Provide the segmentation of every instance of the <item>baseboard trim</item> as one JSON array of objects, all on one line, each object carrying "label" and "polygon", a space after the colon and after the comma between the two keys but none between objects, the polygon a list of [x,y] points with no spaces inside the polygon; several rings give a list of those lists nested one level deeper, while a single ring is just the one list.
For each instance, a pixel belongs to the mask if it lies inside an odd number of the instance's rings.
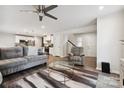
[{"label": "baseboard trim", "polygon": [[101,70],[101,68],[100,67],[96,67],[97,70]]},{"label": "baseboard trim", "polygon": [[[112,68],[110,72],[112,73],[119,74],[120,74],[120,72],[116,70],[112,70]],[[96,67],[97,70],[101,71],[102,69],[100,67]]]}]

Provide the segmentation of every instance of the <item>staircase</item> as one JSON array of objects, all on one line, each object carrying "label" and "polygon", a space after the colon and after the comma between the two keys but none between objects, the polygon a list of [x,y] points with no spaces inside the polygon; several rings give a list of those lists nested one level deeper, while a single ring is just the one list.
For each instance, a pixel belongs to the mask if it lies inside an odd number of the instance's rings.
[{"label": "staircase", "polygon": [[68,40],[68,41],[72,46],[77,47],[72,41]]}]

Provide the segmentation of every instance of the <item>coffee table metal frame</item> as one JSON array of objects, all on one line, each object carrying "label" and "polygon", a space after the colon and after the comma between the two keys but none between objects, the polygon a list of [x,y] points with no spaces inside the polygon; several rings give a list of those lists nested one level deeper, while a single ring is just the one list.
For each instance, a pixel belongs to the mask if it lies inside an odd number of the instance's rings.
[{"label": "coffee table metal frame", "polygon": [[[51,69],[59,70],[63,71],[63,73],[59,73],[64,76],[64,80],[63,80],[59,82],[64,82],[62,83],[67,84],[65,83],[71,79],[73,79],[74,75],[74,64],[70,65],[70,66],[66,64],[67,65],[63,64],[66,62],[62,61],[55,61],[57,62],[53,62],[49,64],[47,63],[48,76],[50,76],[50,74],[53,70]],[[71,78],[67,76],[69,75],[66,75],[66,71],[70,71],[72,74]],[[57,65],[63,66],[63,68],[61,67],[62,68],[57,67]],[[69,62],[68,63],[69,65]]]}]

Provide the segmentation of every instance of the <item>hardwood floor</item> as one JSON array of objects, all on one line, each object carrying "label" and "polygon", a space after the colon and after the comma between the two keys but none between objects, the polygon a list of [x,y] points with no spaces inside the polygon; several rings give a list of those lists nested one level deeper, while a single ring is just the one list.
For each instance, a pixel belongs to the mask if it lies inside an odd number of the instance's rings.
[{"label": "hardwood floor", "polygon": [[97,64],[96,63],[96,57],[86,56],[84,60],[84,66],[91,67],[95,69]]},{"label": "hardwood floor", "polygon": [[[102,72],[98,70],[96,70],[96,67],[97,63],[96,65],[97,61],[96,63],[97,58],[96,57],[86,56],[85,55],[84,66],[76,66],[79,68],[84,70],[84,69],[88,71],[89,70],[97,72]],[[66,61],[69,59],[66,57],[62,57],[49,55],[49,62],[62,61]],[[119,75],[114,73],[111,73],[111,76],[115,77],[119,77]]]},{"label": "hardwood floor", "polygon": [[[96,69],[96,57],[86,56],[85,55],[84,63],[84,67],[88,67],[91,68]],[[49,55],[49,62],[62,61],[60,60],[64,61],[67,61],[69,59],[66,57],[61,57]]]}]

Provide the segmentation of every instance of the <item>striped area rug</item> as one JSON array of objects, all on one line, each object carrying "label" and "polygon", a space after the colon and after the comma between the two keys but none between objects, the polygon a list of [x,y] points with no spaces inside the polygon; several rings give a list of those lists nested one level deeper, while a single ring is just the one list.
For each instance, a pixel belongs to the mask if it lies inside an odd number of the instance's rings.
[{"label": "striped area rug", "polygon": [[[16,81],[15,81],[12,83],[6,86],[6,85],[3,87],[14,88],[94,88],[96,87],[96,83],[98,75],[98,73],[96,72],[90,71],[88,70],[75,68],[74,71],[74,73],[72,73],[72,71],[57,70],[52,68],[50,69],[49,70],[50,70],[50,74],[48,74],[48,70],[48,69],[41,70],[31,75],[25,77]],[[66,81],[65,83],[61,81],[64,81],[64,76],[66,76]]]}]

